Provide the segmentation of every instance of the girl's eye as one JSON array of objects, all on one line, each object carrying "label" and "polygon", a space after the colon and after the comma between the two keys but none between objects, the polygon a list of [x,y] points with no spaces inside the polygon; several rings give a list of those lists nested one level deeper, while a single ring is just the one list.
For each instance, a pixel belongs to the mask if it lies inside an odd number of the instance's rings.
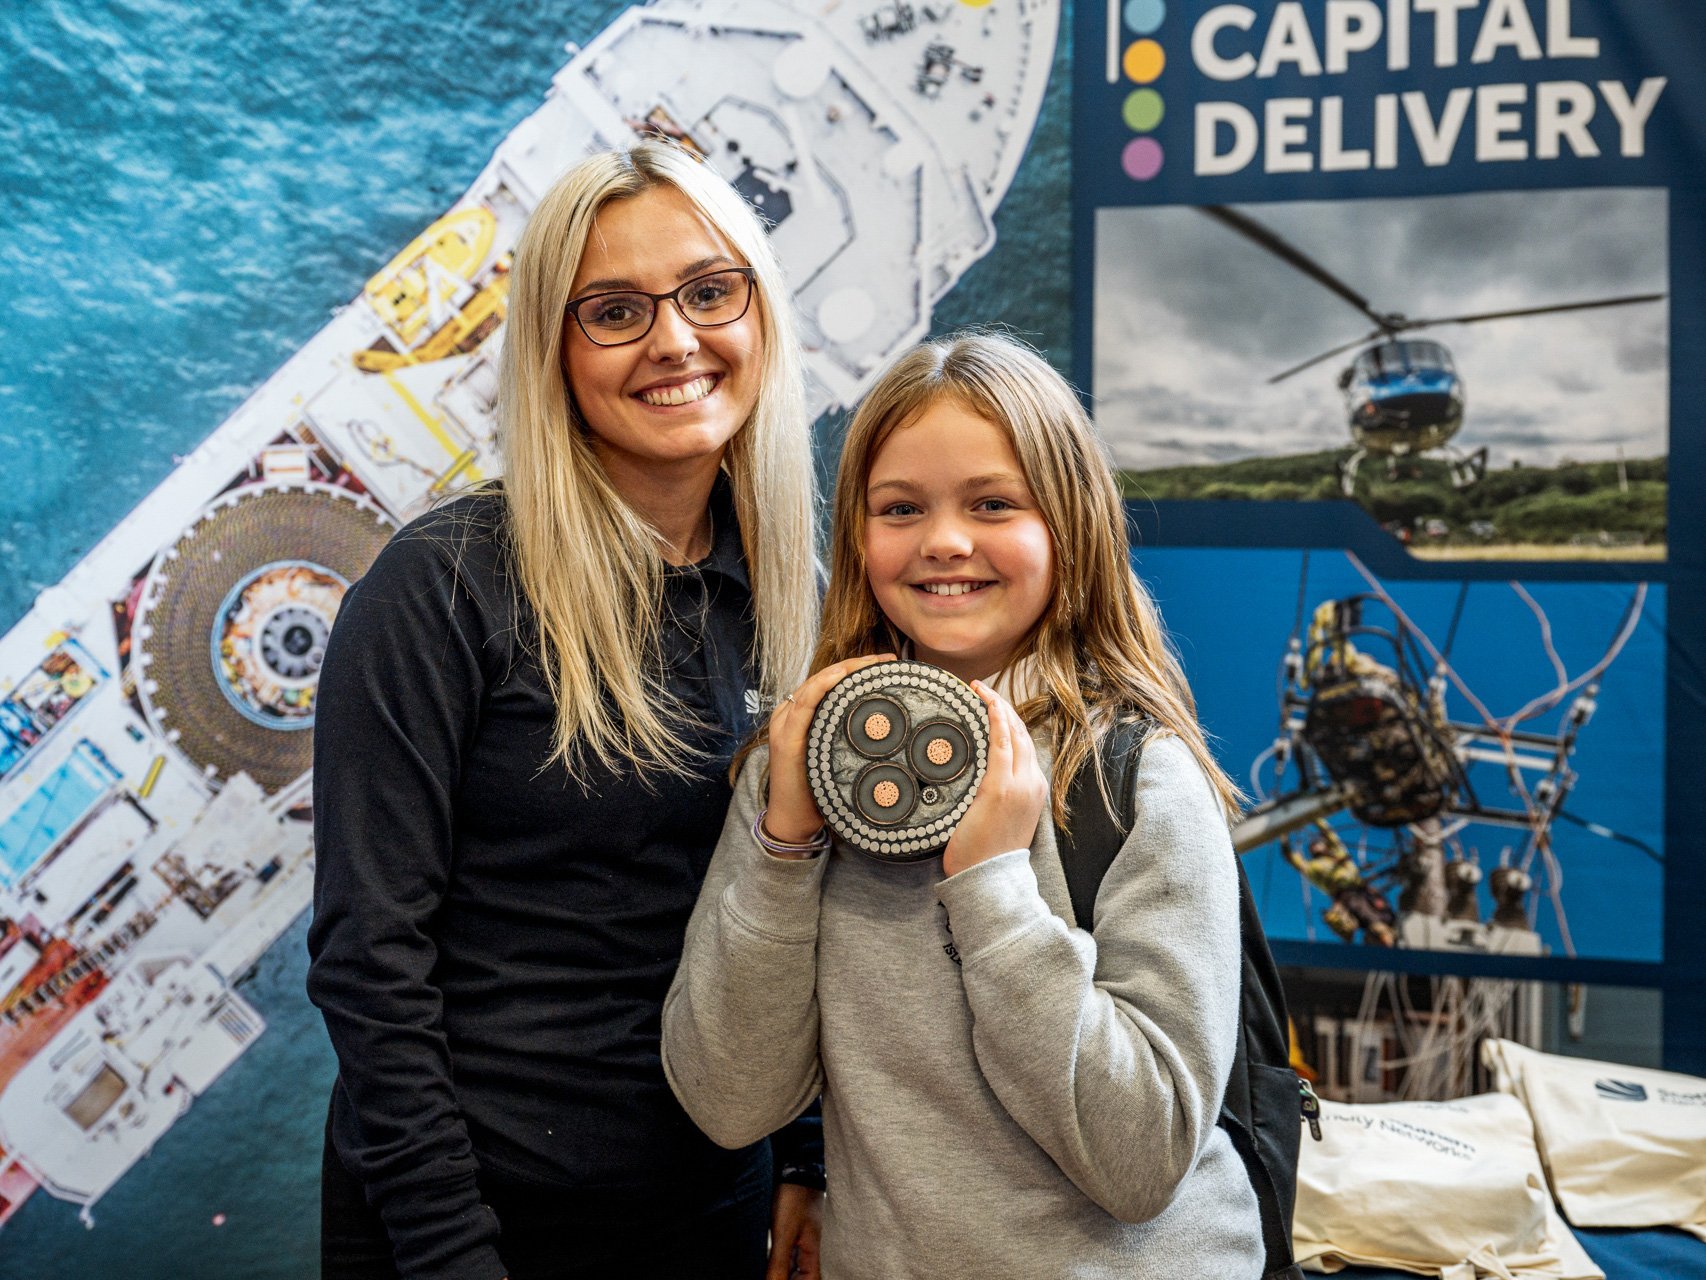
[{"label": "girl's eye", "polygon": [[1017,509],[1017,504],[1005,498],[995,497],[990,497],[981,500],[975,505],[978,510],[989,512],[1003,512]]},{"label": "girl's eye", "polygon": [[893,517],[903,517],[919,514],[920,509],[916,505],[909,502],[896,502],[886,506],[877,514]]}]

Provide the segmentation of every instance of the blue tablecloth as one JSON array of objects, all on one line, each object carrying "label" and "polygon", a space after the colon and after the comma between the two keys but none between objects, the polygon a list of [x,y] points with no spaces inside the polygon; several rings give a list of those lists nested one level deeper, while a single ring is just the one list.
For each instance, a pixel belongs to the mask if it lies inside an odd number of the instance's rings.
[{"label": "blue tablecloth", "polygon": [[[1577,1237],[1590,1256],[1604,1270],[1607,1280],[1706,1280],[1706,1243],[1680,1231],[1666,1228],[1638,1229],[1585,1229],[1576,1229]],[[1351,1267],[1338,1274],[1346,1280],[1416,1280],[1415,1274],[1379,1268]]]}]

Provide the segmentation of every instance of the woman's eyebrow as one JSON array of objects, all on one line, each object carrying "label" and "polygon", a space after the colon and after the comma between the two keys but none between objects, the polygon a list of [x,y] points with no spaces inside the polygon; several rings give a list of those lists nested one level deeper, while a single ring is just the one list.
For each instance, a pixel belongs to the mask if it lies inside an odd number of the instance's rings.
[{"label": "woman's eyebrow", "polygon": [[735,265],[734,260],[726,254],[713,254],[700,259],[682,268],[677,276],[678,281],[684,281],[720,265]]},{"label": "woman's eyebrow", "polygon": [[[721,265],[735,265],[733,259],[723,254],[715,254],[700,259],[685,266],[678,271],[676,278],[680,283]],[[589,281],[576,291],[576,296],[608,291],[639,290],[638,284],[633,279],[612,277]]]}]

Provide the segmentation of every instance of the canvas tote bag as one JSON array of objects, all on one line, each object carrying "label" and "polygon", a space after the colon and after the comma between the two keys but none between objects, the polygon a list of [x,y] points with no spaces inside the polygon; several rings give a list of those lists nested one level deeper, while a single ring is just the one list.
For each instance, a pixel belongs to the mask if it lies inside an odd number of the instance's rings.
[{"label": "canvas tote bag", "polygon": [[1494,1074],[1496,1087],[1523,1100],[1529,1111],[1555,1196],[1568,1219],[1577,1226],[1616,1227],[1676,1226],[1706,1240],[1706,1079],[1676,1073],[1545,1054],[1506,1040],[1487,1040],[1481,1047],[1482,1061]]},{"label": "canvas tote bag", "polygon": [[1303,1143],[1294,1226],[1297,1259],[1310,1271],[1335,1272],[1352,1263],[1381,1266],[1449,1280],[1529,1280],[1602,1280],[1603,1274],[1582,1249],[1551,1203],[1526,1110],[1517,1100],[1499,1093],[1441,1103],[1321,1104],[1322,1141]]}]

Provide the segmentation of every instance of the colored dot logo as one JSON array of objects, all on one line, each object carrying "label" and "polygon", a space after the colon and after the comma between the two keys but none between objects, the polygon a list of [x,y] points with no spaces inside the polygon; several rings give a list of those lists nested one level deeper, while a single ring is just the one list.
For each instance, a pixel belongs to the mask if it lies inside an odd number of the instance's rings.
[{"label": "colored dot logo", "polygon": [[1164,106],[1161,95],[1152,89],[1145,88],[1134,91],[1126,98],[1123,108],[1123,117],[1128,127],[1134,132],[1145,133],[1154,129],[1163,118]]},{"label": "colored dot logo", "polygon": [[1135,42],[1127,48],[1122,63],[1126,76],[1137,84],[1149,84],[1158,78],[1165,66],[1165,52],[1155,40],[1144,39]]},{"label": "colored dot logo", "polygon": [[1126,26],[1139,35],[1152,35],[1164,21],[1166,9],[1165,0],[1126,0],[1123,11]]},{"label": "colored dot logo", "polygon": [[1166,69],[1165,49],[1153,36],[1166,18],[1166,0],[1124,0],[1122,15],[1125,28],[1137,38],[1126,45],[1118,63],[1126,79],[1138,87],[1129,92],[1122,105],[1122,117],[1128,129],[1139,135],[1126,143],[1121,154],[1122,169],[1133,181],[1150,181],[1163,167],[1165,156],[1160,142],[1150,135],[1162,123],[1166,107],[1161,94],[1152,87]]}]

